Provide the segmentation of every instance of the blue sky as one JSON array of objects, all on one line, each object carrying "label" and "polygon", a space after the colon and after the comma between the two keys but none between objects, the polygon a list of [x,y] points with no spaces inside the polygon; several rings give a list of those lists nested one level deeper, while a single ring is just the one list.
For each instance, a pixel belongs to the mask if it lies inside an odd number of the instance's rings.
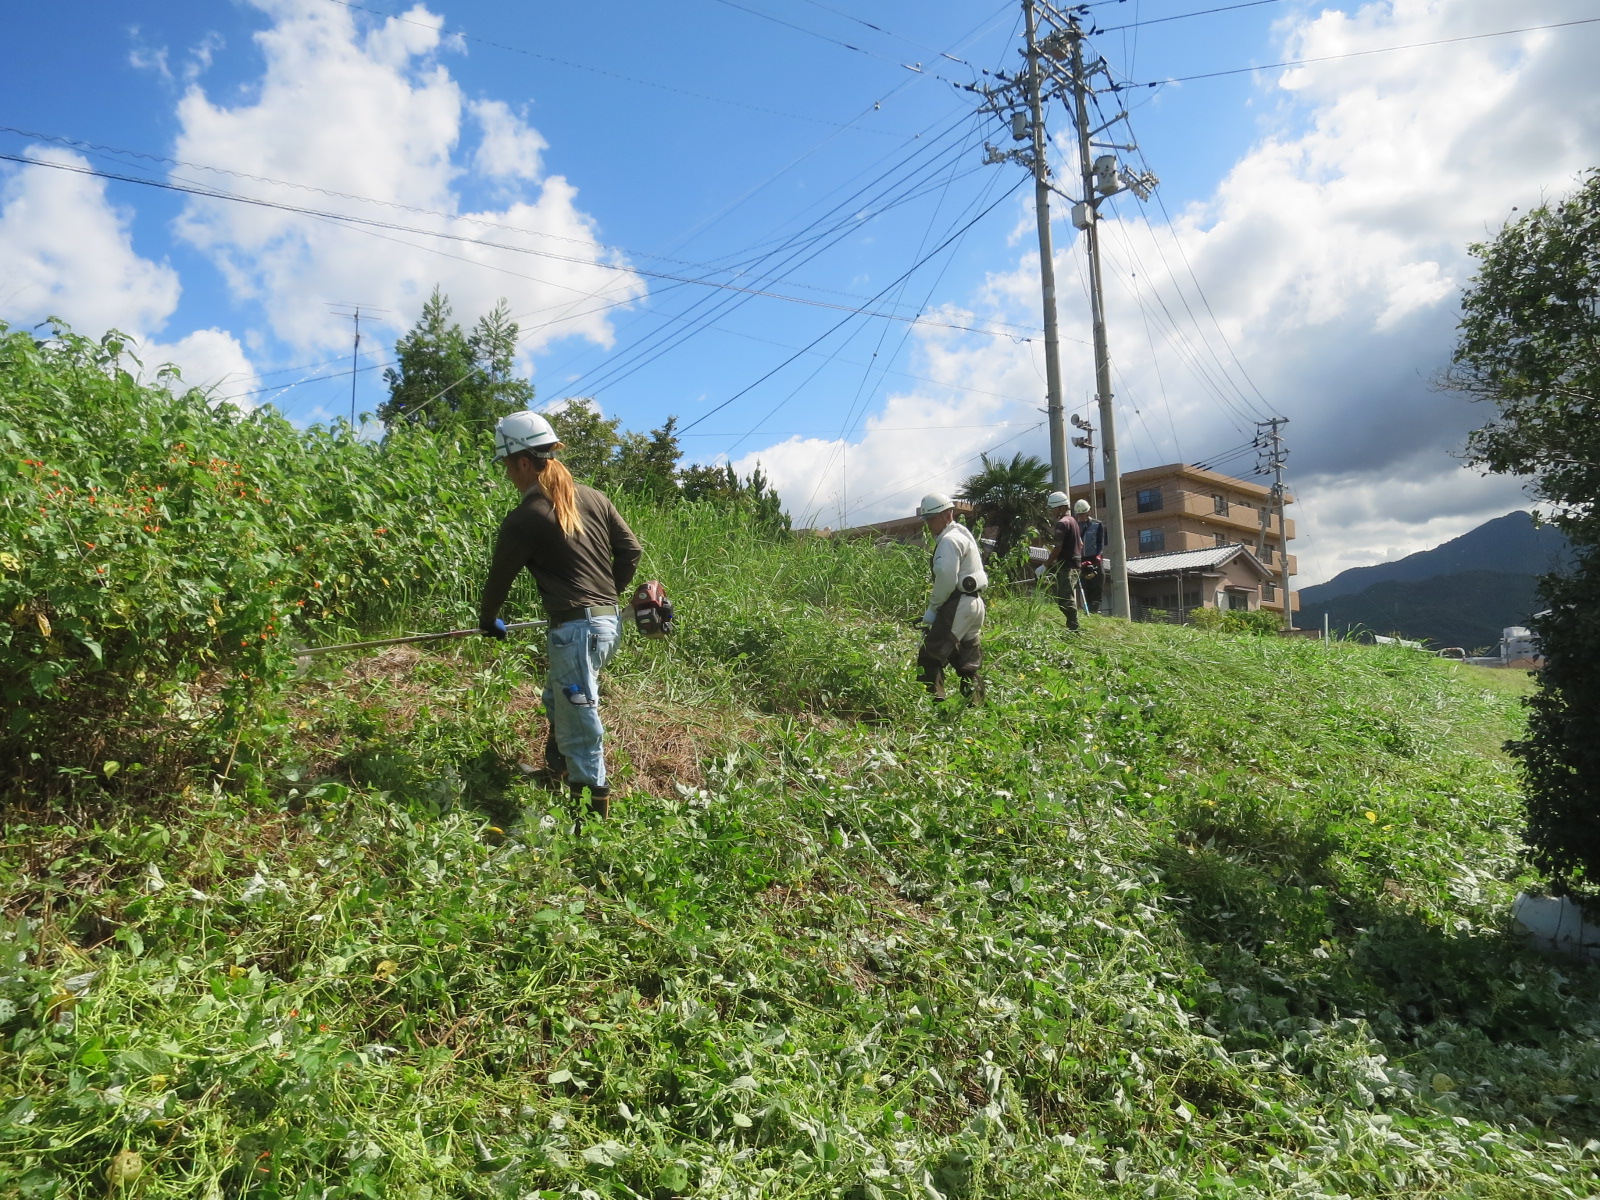
[{"label": "blue sky", "polygon": [[[86,333],[115,325],[140,337],[149,364],[172,358],[192,381],[310,422],[349,413],[351,326],[340,303],[366,308],[356,403],[369,412],[385,395],[379,367],[436,282],[466,324],[504,295],[524,327],[524,363],[544,405],[582,394],[638,430],[678,415],[690,456],[768,469],[797,520],[835,525],[901,514],[928,487],[954,485],[981,451],[1044,453],[1042,353],[1030,190],[1015,165],[984,166],[982,142],[1010,140],[959,86],[1018,63],[1020,6],[921,0],[683,0],[677,5],[516,5],[479,0],[354,4],[336,0],[136,1],[72,13],[31,5],[8,16],[9,67],[0,87],[0,152],[55,165],[0,164],[0,320],[22,325],[56,314]],[[1141,84],[1311,57],[1310,65],[1132,88],[1120,95],[1144,158],[1163,181],[1151,203],[1117,197],[1106,234],[1108,311],[1124,468],[1212,458],[1244,444],[1258,416],[1287,415],[1305,582],[1435,543],[1525,502],[1512,481],[1480,479],[1450,456],[1479,414],[1430,385],[1451,349],[1455,299],[1471,272],[1464,246],[1600,160],[1600,113],[1593,76],[1600,24],[1482,39],[1479,34],[1600,17],[1587,0],[1457,0],[1331,5],[1276,0],[1190,17],[1210,0],[1130,0],[1090,6],[1095,48],[1119,79]],[[1088,413],[1093,391],[1080,247],[1060,210],[1055,228],[1067,404]],[[387,229],[209,199],[81,174],[84,168],[388,223]],[[746,292],[681,281],[708,277]]]}]

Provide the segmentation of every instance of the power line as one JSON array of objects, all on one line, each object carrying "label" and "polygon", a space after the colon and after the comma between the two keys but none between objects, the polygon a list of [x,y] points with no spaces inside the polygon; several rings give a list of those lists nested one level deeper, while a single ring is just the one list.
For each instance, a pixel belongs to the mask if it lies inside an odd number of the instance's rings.
[{"label": "power line", "polygon": [[1162,80],[1142,83],[1111,84],[1110,91],[1120,91],[1141,88],[1156,88],[1168,84],[1202,80],[1266,70],[1271,70],[1419,48],[1423,48],[1553,29],[1600,23],[1600,17],[1595,17],[1427,41],[1361,50],[1183,76],[1170,77]]},{"label": "power line", "polygon": [[883,61],[905,65],[892,58],[805,27],[739,3],[735,0],[716,0],[716,2],[732,8],[849,50]]},{"label": "power line", "polygon": [[1281,0],[1244,0],[1246,2],[1207,9],[1155,18],[1137,20],[1121,25],[1102,28],[1098,27],[1087,31],[1087,36],[1138,28],[1150,25],[1255,7],[1267,4],[1281,2]]},{"label": "power line", "polygon": [[[442,36],[447,36],[602,76],[696,99],[800,121],[833,126],[843,129],[852,127],[854,123],[844,124],[822,118],[779,110],[729,99],[640,78],[477,36],[458,30],[447,30],[430,22],[420,21],[351,0],[328,0],[347,8],[436,31]],[[904,136],[887,130],[866,129],[862,131],[887,136]]]},{"label": "power line", "polygon": [[48,162],[23,156],[0,153],[0,160],[41,167],[183,193],[209,199],[223,200],[307,216],[324,220],[433,237],[590,267],[681,283],[692,284],[841,311],[854,315],[867,315],[967,332],[988,333],[993,336],[1013,336],[994,330],[913,318],[818,300],[813,300],[701,278],[686,277],[593,259],[583,259],[444,231],[419,228],[348,214],[324,211],[207,188],[102,171],[70,164]]},{"label": "power line", "polygon": [[[493,221],[473,214],[459,214],[328,189],[314,185],[279,179],[74,138],[67,136],[0,125],[0,131],[100,155],[132,157],[170,166],[177,166],[239,178],[417,214],[535,237],[570,243],[599,251],[675,264],[696,269],[712,271],[722,268],[698,262],[580,238],[569,237],[533,228]],[[817,285],[796,282],[793,286],[811,291],[863,300],[860,295]],[[217,192],[216,198],[244,199],[237,194]],[[329,215],[316,210],[298,209],[319,216]],[[55,165],[35,160],[27,160],[43,166]]]},{"label": "power line", "polygon": [[[956,121],[935,136],[934,141],[908,155],[902,162],[889,167],[871,181],[807,226],[787,237],[777,246],[756,261],[769,260],[781,254],[787,256],[776,268],[768,270],[761,278],[780,279],[786,277],[861,226],[859,197],[959,128],[963,121]],[[715,319],[743,305],[745,297],[722,297],[707,314],[694,318],[689,327],[673,332],[664,328],[628,352],[620,363],[606,363],[583,374],[576,383],[598,374],[590,388],[611,387],[643,367],[644,362],[653,360],[652,353],[673,350],[713,323]],[[906,189],[914,186],[915,175],[898,178],[863,203],[879,203],[875,217],[910,198]],[[689,320],[689,312],[713,302],[709,297],[700,297],[686,311],[671,319]],[[848,210],[850,216],[813,234],[829,216]],[[918,174],[938,169],[941,159],[916,169]],[[902,188],[899,194],[882,199],[894,187]],[[959,157],[960,146],[952,151]]]},{"label": "power line", "polygon": [[886,36],[891,37],[962,65],[971,66],[966,60],[903,36],[848,12],[822,3],[818,0],[802,0],[807,4],[842,17]]},{"label": "power line", "polygon": [[[748,385],[683,427],[686,432],[746,394],[832,334],[855,315],[874,315],[862,312],[848,314],[801,349]],[[874,300],[880,298],[953,240],[996,208],[1018,190],[1019,182],[953,234],[878,293]]]}]

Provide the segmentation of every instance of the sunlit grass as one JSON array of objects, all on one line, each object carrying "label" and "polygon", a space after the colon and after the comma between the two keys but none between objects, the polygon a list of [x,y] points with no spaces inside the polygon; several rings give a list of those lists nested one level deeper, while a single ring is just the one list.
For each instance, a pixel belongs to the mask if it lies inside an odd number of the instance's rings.
[{"label": "sunlit grass", "polygon": [[[613,819],[575,831],[563,799],[522,770],[539,759],[538,640],[461,642],[293,663],[291,644],[467,624],[494,520],[512,498],[485,485],[470,447],[360,447],[271,424],[206,427],[299,508],[252,524],[292,549],[311,527],[341,531],[300,558],[134,539],[179,597],[227,552],[228,587],[336,594],[296,609],[250,659],[207,661],[175,704],[135,638],[109,664],[35,631],[49,587],[71,585],[78,620],[100,619],[124,598],[86,578],[66,523],[35,522],[23,497],[54,469],[128,473],[168,401],[92,376],[129,432],[121,460],[52,419],[48,395],[0,415],[55,441],[0,499],[0,516],[54,556],[3,579],[26,603],[0,655],[15,681],[48,643],[116,688],[144,688],[187,737],[153,740],[119,708],[75,714],[69,688],[43,696],[61,729],[93,728],[96,741],[18,770],[0,832],[0,1195],[39,1198],[651,1197],[1009,1200],[1108,1197],[1581,1197],[1595,1194],[1600,1100],[1600,997],[1595,970],[1533,957],[1506,930],[1521,868],[1517,780],[1499,747],[1518,732],[1525,681],[1409,652],[1094,620],[1070,638],[1053,605],[995,589],[987,634],[987,703],[934,705],[911,678],[927,558],[917,549],[780,536],[703,505],[661,510],[619,497],[682,616],[672,641],[628,640],[603,689],[617,789]],[[204,705],[219,687],[240,684],[229,725]],[[339,567],[340,545],[359,545],[365,570]],[[131,780],[136,753],[171,751]],[[509,615],[539,615],[522,584]]]}]

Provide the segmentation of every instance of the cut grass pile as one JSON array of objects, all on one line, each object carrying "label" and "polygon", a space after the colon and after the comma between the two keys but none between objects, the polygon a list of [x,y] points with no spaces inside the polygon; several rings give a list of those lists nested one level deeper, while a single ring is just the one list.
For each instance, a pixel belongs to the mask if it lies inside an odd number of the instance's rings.
[{"label": "cut grass pile", "polygon": [[987,705],[934,711],[909,679],[923,562],[902,551],[763,540],[693,508],[636,518],[651,560],[683,607],[683,634],[670,645],[629,643],[607,683],[620,796],[612,820],[575,834],[559,800],[516,771],[542,740],[526,650],[474,645],[309,665],[243,741],[226,785],[196,785],[139,809],[108,804],[96,781],[6,818],[0,862],[0,1194],[34,1197],[813,1197],[975,1200],[1081,1197],[1580,1197],[1596,1193],[1600,1124],[1598,973],[1529,955],[1504,929],[1520,870],[1515,779],[1496,746],[1517,727],[1516,699],[1475,672],[1410,653],[1098,621],[1070,642],[1052,608],[997,596],[989,632]]}]

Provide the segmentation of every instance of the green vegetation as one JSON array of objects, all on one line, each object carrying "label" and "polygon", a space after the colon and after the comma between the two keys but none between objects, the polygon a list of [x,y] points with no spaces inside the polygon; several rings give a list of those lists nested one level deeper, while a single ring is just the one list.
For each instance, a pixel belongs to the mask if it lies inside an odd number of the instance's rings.
[{"label": "green vegetation", "polygon": [[992,524],[996,530],[996,556],[1004,558],[1018,545],[1025,545],[1032,529],[1048,532],[1051,526],[1049,512],[1044,503],[1050,482],[1050,467],[1037,457],[1017,452],[1009,462],[981,455],[981,469],[967,478],[957,492],[957,498],[972,502],[978,515],[980,532],[983,525]]},{"label": "green vegetation", "polygon": [[1527,735],[1511,747],[1523,771],[1527,794],[1527,834],[1535,863],[1558,888],[1600,895],[1600,822],[1594,801],[1600,792],[1600,549],[1600,168],[1591,168],[1567,200],[1541,205],[1504,227],[1491,242],[1472,246],[1480,270],[1463,294],[1459,337],[1450,384],[1494,405],[1495,417],[1472,434],[1467,448],[1472,461],[1493,471],[1533,477],[1536,494],[1554,507],[1552,522],[1570,539],[1570,566],[1539,581],[1545,610],[1530,623],[1547,658],[1537,692],[1530,698]]},{"label": "green vegetation", "polygon": [[[372,446],[137,388],[92,344],[0,342],[0,432],[20,465],[4,476],[0,675],[20,708],[41,716],[6,735],[38,760],[8,781],[0,846],[0,1195],[41,1198],[810,1197],[977,1200],[1125,1197],[1583,1197],[1597,1189],[1600,976],[1525,953],[1502,929],[1521,872],[1515,776],[1498,749],[1518,716],[1505,680],[1408,652],[1094,620],[1069,643],[1052,606],[1003,593],[993,601],[986,706],[932,708],[910,675],[926,561],[909,549],[785,535],[711,503],[621,501],[682,614],[676,640],[627,643],[604,693],[619,793],[612,820],[575,832],[559,798],[524,780],[515,763],[540,741],[536,643],[461,642],[294,664],[292,642],[465,622],[503,493],[481,485],[473,454],[418,437]],[[117,496],[167,477],[158,534],[97,511],[106,557],[77,555],[90,485]],[[71,696],[97,696],[96,723],[72,716]],[[250,603],[256,625],[212,630]]]},{"label": "green vegetation", "polygon": [[378,416],[390,430],[404,426],[416,426],[477,441],[490,435],[498,418],[530,406],[535,393],[531,383],[512,374],[519,327],[512,321],[504,299],[476,322],[470,334],[450,320],[453,307],[437,286],[425,304],[417,324],[394,344],[397,366],[385,369],[384,376],[390,390],[389,399],[380,406]]}]

